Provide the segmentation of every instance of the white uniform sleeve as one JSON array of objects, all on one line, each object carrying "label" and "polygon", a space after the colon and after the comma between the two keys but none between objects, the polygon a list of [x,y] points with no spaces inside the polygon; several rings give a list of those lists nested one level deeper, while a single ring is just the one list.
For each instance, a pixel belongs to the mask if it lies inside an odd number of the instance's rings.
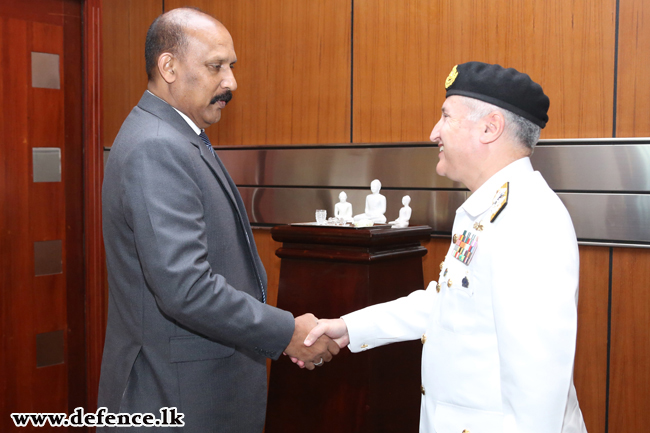
[{"label": "white uniform sleeve", "polygon": [[347,326],[350,338],[349,348],[351,352],[358,352],[397,342],[419,339],[425,331],[433,306],[436,282],[432,281],[426,290],[418,290],[405,297],[400,298],[390,302],[374,305],[343,316],[342,317]]},{"label": "white uniform sleeve", "polygon": [[502,401],[504,416],[504,432],[544,433],[561,431],[563,418],[572,378],[577,326],[577,293],[579,269],[578,251],[572,224],[567,212],[551,203],[547,207],[548,213],[523,220],[505,212],[500,223],[508,226],[507,232],[513,235],[496,246],[492,255],[493,283],[493,306],[500,361]]}]

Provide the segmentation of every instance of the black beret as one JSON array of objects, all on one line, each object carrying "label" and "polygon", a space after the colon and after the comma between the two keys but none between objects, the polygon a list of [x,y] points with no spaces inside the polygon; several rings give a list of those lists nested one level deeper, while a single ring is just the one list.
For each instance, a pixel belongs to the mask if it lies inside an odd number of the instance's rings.
[{"label": "black beret", "polygon": [[508,110],[544,128],[548,120],[549,98],[545,95],[541,86],[533,81],[529,76],[514,69],[480,62],[468,62],[454,66],[445,83],[447,97],[454,95],[459,95],[480,100]]}]

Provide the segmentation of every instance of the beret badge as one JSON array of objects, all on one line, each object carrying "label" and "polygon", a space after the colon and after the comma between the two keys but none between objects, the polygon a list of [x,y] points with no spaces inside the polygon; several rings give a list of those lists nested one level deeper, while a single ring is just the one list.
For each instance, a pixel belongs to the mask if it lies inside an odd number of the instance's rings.
[{"label": "beret badge", "polygon": [[445,88],[447,89],[453,84],[455,80],[458,75],[457,67],[459,65],[457,65],[455,66],[454,66],[447,78],[445,82]]}]

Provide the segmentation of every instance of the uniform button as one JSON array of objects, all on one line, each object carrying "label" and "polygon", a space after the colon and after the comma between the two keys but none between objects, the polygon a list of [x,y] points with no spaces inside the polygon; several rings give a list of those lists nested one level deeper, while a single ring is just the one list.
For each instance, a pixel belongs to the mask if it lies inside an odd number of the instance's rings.
[{"label": "uniform button", "polygon": [[458,239],[458,235],[456,234],[454,234],[453,237],[453,243],[456,243]]},{"label": "uniform button", "polygon": [[444,266],[444,262],[443,260],[440,264],[440,269],[442,272],[442,270]]},{"label": "uniform button", "polygon": [[466,429],[465,429],[461,432],[464,433],[471,433],[470,430]]},{"label": "uniform button", "polygon": [[421,394],[424,395],[425,395],[425,390],[424,386],[421,385]]},{"label": "uniform button", "polygon": [[369,346],[366,344],[362,344],[360,347],[363,349],[367,348]]},{"label": "uniform button", "polygon": [[426,334],[423,334],[421,338],[422,345],[423,344],[425,344],[426,340]]},{"label": "uniform button", "polygon": [[447,282],[447,286],[450,287],[453,285],[452,281],[450,278]]},{"label": "uniform button", "polygon": [[439,293],[441,289],[441,286],[439,282],[436,286],[436,291]]}]

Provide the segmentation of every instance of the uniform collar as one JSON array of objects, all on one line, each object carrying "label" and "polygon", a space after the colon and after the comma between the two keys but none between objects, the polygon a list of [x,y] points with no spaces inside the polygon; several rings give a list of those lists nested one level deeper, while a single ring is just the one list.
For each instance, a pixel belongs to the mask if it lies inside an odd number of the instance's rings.
[{"label": "uniform collar", "polygon": [[505,183],[517,176],[534,171],[530,161],[529,157],[525,157],[511,163],[493,175],[470,196],[457,211],[457,213],[462,210],[473,217],[475,217],[485,212],[491,207],[493,199],[498,189]]}]

